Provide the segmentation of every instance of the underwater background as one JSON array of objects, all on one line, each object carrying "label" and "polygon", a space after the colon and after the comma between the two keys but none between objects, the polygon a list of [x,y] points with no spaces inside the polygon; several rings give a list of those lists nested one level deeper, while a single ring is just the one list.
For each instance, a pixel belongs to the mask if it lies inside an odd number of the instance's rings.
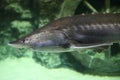
[{"label": "underwater background", "polygon": [[81,14],[102,13],[120,13],[120,0],[1,0],[0,3],[0,80],[75,80],[120,80],[120,47],[119,43],[115,43],[111,46],[94,48],[88,49],[83,49],[79,51],[79,53],[75,52],[57,53],[36,52],[28,49],[22,49],[20,50],[6,45],[10,42],[18,39],[28,34],[37,29],[42,27],[49,22],[56,19],[67,16],[77,15]]}]

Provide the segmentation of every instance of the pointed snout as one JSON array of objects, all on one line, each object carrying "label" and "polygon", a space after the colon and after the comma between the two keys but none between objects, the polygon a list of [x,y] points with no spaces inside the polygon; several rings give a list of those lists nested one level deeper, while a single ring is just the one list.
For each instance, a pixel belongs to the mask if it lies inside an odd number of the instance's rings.
[{"label": "pointed snout", "polygon": [[26,46],[24,44],[18,43],[14,41],[15,42],[9,42],[8,45],[12,47],[19,48],[25,48]]},{"label": "pointed snout", "polygon": [[8,45],[12,47],[14,47],[18,44],[15,43],[15,41],[13,42],[9,42]]}]

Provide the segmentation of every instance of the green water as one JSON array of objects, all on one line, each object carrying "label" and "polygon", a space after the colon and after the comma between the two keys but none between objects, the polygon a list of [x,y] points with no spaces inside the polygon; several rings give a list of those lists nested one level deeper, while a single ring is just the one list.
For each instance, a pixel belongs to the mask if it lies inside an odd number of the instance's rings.
[{"label": "green water", "polygon": [[85,74],[79,73],[75,71],[65,68],[52,69],[48,69],[44,67],[39,64],[36,63],[33,59],[29,58],[12,59],[9,59],[9,58],[5,60],[0,62],[0,80],[120,80],[120,76],[108,77],[110,76],[97,76]]},{"label": "green water", "polygon": [[116,46],[114,44],[115,49],[113,50],[113,54],[109,56],[109,51],[107,50],[108,51],[97,52],[92,49],[91,50],[89,49],[85,51],[80,51],[80,53],[85,53],[84,55],[71,53],[64,54],[42,53],[37,53],[30,50],[19,50],[6,45],[9,42],[14,41],[24,36],[25,36],[35,30],[42,27],[49,22],[56,19],[67,16],[78,15],[83,13],[87,14],[96,13],[120,13],[120,0],[67,0],[1,0],[0,5],[0,58],[0,80],[120,80],[120,75],[110,76],[105,76],[104,74],[101,76],[98,74],[93,75],[88,72],[83,73],[82,71],[87,70],[83,68],[88,66],[90,70],[92,68],[91,73],[96,72],[107,72],[107,74],[111,74],[109,72],[114,73],[115,71],[119,73],[120,73],[120,53],[119,49],[120,45]]}]

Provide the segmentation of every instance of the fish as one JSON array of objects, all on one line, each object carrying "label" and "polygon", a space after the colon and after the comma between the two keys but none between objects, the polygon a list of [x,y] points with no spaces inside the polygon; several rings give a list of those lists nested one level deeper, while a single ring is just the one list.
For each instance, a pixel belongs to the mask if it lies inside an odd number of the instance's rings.
[{"label": "fish", "polygon": [[65,17],[55,20],[52,21],[46,25],[41,28],[36,30],[29,34],[15,41],[8,43],[8,45],[9,45],[16,48],[29,48],[35,50],[37,50],[41,52],[67,52],[74,51],[78,49],[91,48],[102,46],[107,46],[111,45],[115,42],[119,42],[120,40],[120,13],[113,13],[109,14],[95,14],[77,15]]}]

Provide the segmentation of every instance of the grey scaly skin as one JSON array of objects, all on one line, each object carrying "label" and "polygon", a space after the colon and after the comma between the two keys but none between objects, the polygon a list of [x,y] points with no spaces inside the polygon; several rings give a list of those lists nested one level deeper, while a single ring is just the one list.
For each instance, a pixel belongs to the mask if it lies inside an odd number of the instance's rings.
[{"label": "grey scaly skin", "polygon": [[99,46],[110,45],[114,42],[118,42],[120,39],[120,14],[118,13],[114,14],[91,14],[81,15],[77,15],[70,17],[66,17],[56,20],[53,21],[49,23],[43,27],[24,37],[14,42],[9,43],[9,45],[10,45],[17,48],[31,48],[35,50],[44,51],[48,51],[63,52],[74,51],[75,49],[86,48],[95,47]]}]

